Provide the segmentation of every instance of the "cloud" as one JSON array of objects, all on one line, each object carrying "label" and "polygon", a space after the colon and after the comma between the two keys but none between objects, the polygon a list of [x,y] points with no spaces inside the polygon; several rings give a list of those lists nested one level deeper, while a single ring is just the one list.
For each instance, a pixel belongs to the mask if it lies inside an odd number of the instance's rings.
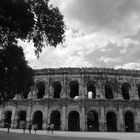
[{"label": "cloud", "polygon": [[66,40],[62,47],[60,45],[55,48],[51,47],[46,47],[41,54],[39,59],[36,59],[36,57],[34,54],[32,43],[25,46],[26,43],[24,44],[25,48],[24,50],[26,54],[26,58],[27,58],[31,66],[35,68],[39,68],[58,67],[110,67],[123,66],[123,64],[138,60],[140,58],[139,54],[140,50],[139,43],[136,41],[129,39],[125,38],[121,40],[117,39],[116,41],[114,37],[111,37],[99,32],[91,34],[84,35],[82,34],[78,31],[68,30],[66,33]]},{"label": "cloud", "polygon": [[54,4],[58,6],[61,10],[65,17],[67,25],[71,27],[72,28],[77,26],[77,28],[86,32],[91,32],[99,30],[111,32],[116,32],[120,34],[132,34],[136,32],[138,27],[140,24],[140,4],[139,0],[90,0],[64,0],[60,0],[61,5],[60,3],[59,5],[58,0],[53,0]]},{"label": "cloud", "polygon": [[140,54],[139,56],[140,48],[140,0],[51,0],[50,2],[54,4],[54,6],[58,6],[64,17],[65,22],[67,27],[66,34],[66,38],[64,43],[61,47],[59,44],[56,48],[46,46],[41,54],[39,59],[36,59],[36,56],[34,54],[34,48],[32,43],[28,44],[21,42],[22,46],[24,46],[24,50],[26,54],[26,57],[30,64],[33,68],[64,67],[100,67],[129,68],[133,68],[140,69],[139,65],[140,59]]},{"label": "cloud", "polygon": [[119,68],[127,69],[131,69],[140,70],[140,62],[130,62],[132,63],[128,63],[123,65],[119,65],[115,66],[115,69],[121,69]]},{"label": "cloud", "polygon": [[100,62],[103,62],[107,64],[110,63],[117,63],[121,61],[121,59],[119,58],[115,58],[103,57],[104,56],[100,57]]}]

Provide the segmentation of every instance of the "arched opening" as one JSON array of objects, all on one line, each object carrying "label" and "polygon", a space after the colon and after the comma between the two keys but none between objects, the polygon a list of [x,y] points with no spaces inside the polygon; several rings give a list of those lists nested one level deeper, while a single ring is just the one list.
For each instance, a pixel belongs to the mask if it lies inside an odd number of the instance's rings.
[{"label": "arched opening", "polygon": [[128,83],[123,83],[122,86],[122,93],[123,99],[129,100],[130,98],[129,94],[130,86]]},{"label": "arched opening", "polygon": [[108,99],[113,99],[113,85],[110,83],[106,83],[105,86],[105,98]]},{"label": "arched opening", "polygon": [[90,111],[89,113],[88,111],[87,118],[87,122],[88,128],[87,126],[88,130],[89,131],[99,131],[99,123],[98,114],[94,111]]},{"label": "arched opening", "polygon": [[96,98],[96,86],[95,85],[96,83],[92,81],[91,81],[87,83],[87,89],[88,97],[90,98],[89,96],[93,97],[92,98]]},{"label": "arched opening", "polygon": [[55,98],[60,98],[61,88],[61,83],[57,81],[53,83],[54,97]]},{"label": "arched opening", "polygon": [[55,124],[54,125],[54,130],[60,130],[60,123],[61,125],[60,116],[60,112],[56,111],[54,111],[51,113],[50,122],[51,123]]},{"label": "arched opening", "polygon": [[42,130],[43,119],[43,115],[41,111],[36,111],[33,116],[33,122],[31,123],[36,124],[37,124],[38,128],[38,130]]},{"label": "arched opening", "polygon": [[106,117],[107,123],[107,131],[112,132],[117,131],[117,118],[115,113],[113,112],[108,112]]},{"label": "arched opening", "polygon": [[76,111],[71,111],[68,116],[68,130],[71,131],[80,131],[80,122],[79,113]]},{"label": "arched opening", "polygon": [[39,84],[38,82],[36,86],[37,90],[37,99],[39,99],[43,98],[43,97],[45,93],[45,84],[43,82],[39,82]]},{"label": "arched opening", "polygon": [[134,116],[132,112],[126,112],[125,115],[125,131],[128,132],[133,132],[134,130]]},{"label": "arched opening", "polygon": [[18,123],[17,128],[22,129],[24,124],[26,123],[26,111],[22,111],[18,112],[17,116],[18,114]]},{"label": "arched opening", "polygon": [[138,96],[140,100],[140,83],[138,86]]},{"label": "arched opening", "polygon": [[11,121],[12,111],[6,111],[4,114],[4,127],[7,127],[8,124],[11,124]]},{"label": "arched opening", "polygon": [[27,91],[23,93],[22,98],[23,99],[27,99],[28,97],[29,91]]},{"label": "arched opening", "polygon": [[79,96],[79,83],[77,81],[74,81],[70,82],[69,86],[70,84],[70,98],[75,98],[75,96]]}]

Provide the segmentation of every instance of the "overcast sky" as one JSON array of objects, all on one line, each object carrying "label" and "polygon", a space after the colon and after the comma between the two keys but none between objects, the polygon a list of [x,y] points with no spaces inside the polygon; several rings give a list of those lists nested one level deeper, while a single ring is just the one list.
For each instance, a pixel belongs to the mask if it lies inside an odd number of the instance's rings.
[{"label": "overcast sky", "polygon": [[30,44],[22,43],[24,50],[26,54],[26,58],[29,62],[30,65],[34,68],[67,67],[102,67],[117,68],[136,69],[140,69],[140,0],[51,0],[54,6],[58,6],[60,10],[64,16],[65,23],[67,27],[66,34],[66,38],[64,44],[56,48],[50,47],[45,48],[40,56],[39,61],[34,54],[34,49],[31,42]]}]

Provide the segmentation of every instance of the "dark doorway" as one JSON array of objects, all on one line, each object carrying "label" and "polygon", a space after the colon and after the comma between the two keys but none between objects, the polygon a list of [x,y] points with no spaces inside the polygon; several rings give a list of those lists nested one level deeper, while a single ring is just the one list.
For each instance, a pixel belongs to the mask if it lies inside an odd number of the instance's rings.
[{"label": "dark doorway", "polygon": [[96,98],[96,85],[95,87],[96,83],[92,81],[91,81],[87,83],[87,90],[88,94],[90,92],[92,92],[92,98]]},{"label": "dark doorway", "polygon": [[71,111],[68,116],[68,130],[71,131],[80,131],[80,122],[79,113],[76,111]]},{"label": "dark doorway", "polygon": [[108,99],[113,99],[113,87],[111,83],[106,83],[105,86],[105,98]]},{"label": "dark doorway", "polygon": [[39,84],[38,82],[36,86],[37,90],[37,99],[39,99],[43,98],[43,97],[45,93],[45,84],[43,82],[39,82]]},{"label": "dark doorway", "polygon": [[130,86],[128,83],[123,83],[122,86],[122,93],[123,99],[129,100],[130,98],[129,94]]},{"label": "dark doorway", "polygon": [[70,84],[70,98],[75,98],[75,96],[79,96],[79,83],[77,81],[74,81],[70,82],[69,86]]},{"label": "dark doorway", "polygon": [[18,128],[22,129],[23,127],[23,125],[26,121],[26,112],[25,111],[22,111],[18,112],[17,116],[18,114],[18,123],[17,128]]},{"label": "dark doorway", "polygon": [[61,125],[60,116],[60,112],[56,111],[54,111],[51,113],[50,122],[51,123],[55,124],[54,125],[54,130],[60,130],[60,123]]},{"label": "dark doorway", "polygon": [[43,119],[43,115],[41,111],[36,111],[33,116],[33,124],[37,124],[39,130],[42,130]]},{"label": "dark doorway", "polygon": [[60,98],[61,88],[61,83],[57,81],[53,83],[54,94],[54,98]]},{"label": "dark doorway", "polygon": [[7,124],[11,124],[11,120],[12,112],[10,111],[6,111],[4,114],[4,127],[7,127]]},{"label": "dark doorway", "polygon": [[133,132],[134,130],[134,117],[132,112],[129,112],[125,113],[125,131],[128,132]]},{"label": "dark doorway", "polygon": [[113,112],[108,112],[106,117],[107,121],[107,131],[112,132],[117,131],[117,118],[115,113]]},{"label": "dark doorway", "polygon": [[88,131],[99,131],[99,123],[98,114],[94,111],[90,111],[89,113],[88,111],[87,118]]}]

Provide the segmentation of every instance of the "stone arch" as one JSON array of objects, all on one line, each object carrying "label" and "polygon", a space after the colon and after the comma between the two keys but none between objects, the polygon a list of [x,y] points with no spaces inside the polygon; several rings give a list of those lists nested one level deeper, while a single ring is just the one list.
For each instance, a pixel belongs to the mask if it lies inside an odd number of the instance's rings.
[{"label": "stone arch", "polygon": [[61,83],[59,81],[55,81],[55,83],[54,81],[52,85],[53,89],[53,97],[56,98],[60,98],[61,88]]},{"label": "stone arch", "polygon": [[80,131],[80,116],[78,112],[74,110],[72,111],[70,111],[68,115],[68,130],[71,131]]},{"label": "stone arch", "polygon": [[36,87],[37,95],[37,99],[39,99],[43,98],[43,97],[45,93],[45,83],[40,81],[36,83]]},{"label": "stone arch", "polygon": [[99,131],[99,120],[98,113],[96,111],[92,110],[90,111],[88,111],[87,116],[87,130],[90,131]]},{"label": "stone arch", "polygon": [[12,111],[8,111],[10,110],[6,111],[5,111],[3,115],[4,115],[4,127],[7,127],[8,124],[11,124]]},{"label": "stone arch", "polygon": [[128,132],[134,132],[134,125],[135,127],[134,120],[134,115],[131,111],[127,111],[126,113],[125,111],[124,117],[125,127],[125,131]]},{"label": "stone arch", "polygon": [[109,82],[106,82],[105,87],[105,98],[108,99],[113,99],[113,84]]},{"label": "stone arch", "polygon": [[51,113],[50,118],[50,123],[53,123],[54,125],[54,130],[60,130],[61,128],[61,115],[59,111],[55,110],[54,109]]},{"label": "stone arch", "polygon": [[70,89],[70,98],[76,98],[74,97],[79,96],[79,85],[78,81],[72,81],[69,83]]},{"label": "stone arch", "polygon": [[26,111],[18,111],[17,114],[17,119],[18,117],[17,122],[17,128],[23,128],[23,124],[27,123],[26,122],[26,114],[27,116]]},{"label": "stone arch", "polygon": [[138,92],[138,96],[140,100],[140,83],[139,83],[137,88]]},{"label": "stone arch", "polygon": [[[90,95],[92,98],[96,98],[96,83],[94,81],[90,81],[88,82],[87,83],[87,90],[88,98]],[[90,94],[91,92],[91,95]]]},{"label": "stone arch", "polygon": [[107,131],[112,132],[117,131],[117,116],[115,112],[111,111],[109,111],[106,115]]},{"label": "stone arch", "polygon": [[130,99],[130,95],[129,94],[130,88],[131,88],[129,83],[125,82],[126,83],[123,83],[121,87],[123,99],[129,100]]},{"label": "stone arch", "polygon": [[42,130],[43,118],[43,113],[39,110],[37,111],[35,111],[33,115],[32,124],[37,124],[39,130]]}]

